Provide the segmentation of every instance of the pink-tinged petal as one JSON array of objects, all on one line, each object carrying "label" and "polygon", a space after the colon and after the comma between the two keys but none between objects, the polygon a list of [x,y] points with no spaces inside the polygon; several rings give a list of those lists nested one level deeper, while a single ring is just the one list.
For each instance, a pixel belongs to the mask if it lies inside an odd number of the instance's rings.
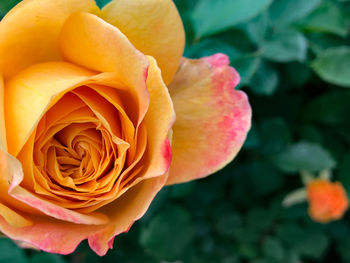
[{"label": "pink-tinged petal", "polygon": [[106,226],[104,229],[89,237],[89,245],[97,254],[101,256],[105,255],[108,249],[112,247],[114,237],[124,232],[128,232],[133,223],[144,215],[155,196],[161,189],[164,185],[169,175],[165,174],[163,175],[142,181],[130,189],[113,203],[112,203],[101,209],[104,212],[109,215],[112,223]]},{"label": "pink-tinged petal", "polygon": [[[0,163],[2,179],[1,188],[3,190],[8,189],[7,191],[9,196],[5,198],[3,197],[6,201],[10,197],[11,197],[41,212],[42,215],[46,214],[47,215],[64,221],[71,222],[78,224],[87,224],[96,225],[108,223],[108,217],[102,214],[96,213],[84,214],[60,207],[49,202],[41,199],[23,188],[20,185],[23,179],[23,172],[21,163],[17,159],[6,153],[0,149]],[[2,211],[8,212],[6,209]]]},{"label": "pink-tinged petal", "polygon": [[213,56],[196,60],[183,59],[179,70],[169,88],[170,93],[173,100],[177,119],[173,127],[174,134],[172,147],[173,155],[173,160],[171,164],[169,178],[167,184],[180,183],[204,177],[217,171],[222,168],[234,158],[243,144],[251,124],[251,108],[245,93],[233,89],[239,82],[239,75],[233,68],[228,66],[229,59],[224,54],[217,54]]},{"label": "pink-tinged petal", "polygon": [[63,208],[57,205],[51,203],[47,201],[41,199],[37,196],[31,193],[20,186],[16,186],[13,190],[9,192],[11,196],[24,203],[37,209],[43,213],[51,217],[61,220],[74,223],[76,224],[97,225],[108,223],[108,217],[103,214],[97,213],[98,212],[86,214],[76,212],[72,210]]},{"label": "pink-tinged petal", "polygon": [[138,98],[138,104],[139,120],[142,120],[148,107],[149,100],[146,85],[147,72],[149,63],[146,57],[131,44],[125,35],[116,28],[95,15],[87,13],[75,13],[68,18],[62,29],[60,37],[60,47],[62,55],[68,61],[99,72],[115,72],[119,85],[129,87],[131,92],[133,92],[134,97]]},{"label": "pink-tinged petal", "polygon": [[0,216],[9,224],[14,227],[21,227],[31,225],[32,223],[30,220],[24,217],[14,210],[9,206],[10,197],[6,194],[9,188],[14,177],[21,176],[21,174],[17,172],[19,167],[18,168],[19,163],[16,159],[7,153],[0,147],[0,189],[1,193],[3,193],[0,197]]},{"label": "pink-tinged petal", "polygon": [[148,141],[146,155],[148,155],[148,160],[146,160],[148,168],[144,173],[150,174],[146,178],[157,176],[164,174],[168,171],[171,160],[171,149],[169,146],[168,136],[171,128],[175,120],[175,113],[173,104],[167,87],[164,83],[162,78],[160,69],[159,69],[155,60],[153,57],[148,57],[150,64],[147,81],[147,86],[150,96],[150,104],[143,123],[146,125],[148,134]]},{"label": "pink-tinged petal", "polygon": [[151,55],[157,60],[158,64],[161,69],[163,78],[166,84],[169,84],[177,70],[181,58],[183,53],[185,42],[185,35],[181,19],[178,13],[175,5],[172,0],[117,0],[113,0],[102,9],[101,16],[104,20],[113,25],[123,32],[135,47],[146,55]]},{"label": "pink-tinged petal", "polygon": [[2,218],[0,217],[0,231],[12,239],[22,243],[29,247],[33,247],[50,253],[69,254],[73,252],[82,240],[86,239],[98,232],[104,226],[90,225],[83,225],[70,223],[48,218],[45,218],[38,216],[32,218],[34,223],[30,226],[24,227],[13,227]]},{"label": "pink-tinged petal", "polygon": [[[18,72],[31,65],[43,62],[61,60],[59,49],[57,44],[60,31],[67,17],[76,12],[97,12],[98,8],[94,0],[23,0],[2,19],[0,25],[0,73],[7,79],[18,73]],[[3,0],[5,3],[7,0]]]},{"label": "pink-tinged petal", "polygon": [[128,231],[134,222],[143,216],[154,197],[164,185],[168,176],[167,172],[171,161],[171,149],[169,141],[172,137],[170,129],[175,119],[175,115],[172,102],[167,88],[164,83],[161,76],[160,70],[157,66],[156,61],[151,57],[149,57],[150,65],[148,73],[147,84],[150,96],[150,104],[143,123],[147,128],[148,134],[146,155],[139,161],[145,168],[141,170],[139,178],[134,181],[142,180],[128,190],[120,197],[110,204],[99,210],[109,216],[111,223],[104,229],[89,238],[90,247],[99,255],[103,256],[112,245],[115,236]]}]

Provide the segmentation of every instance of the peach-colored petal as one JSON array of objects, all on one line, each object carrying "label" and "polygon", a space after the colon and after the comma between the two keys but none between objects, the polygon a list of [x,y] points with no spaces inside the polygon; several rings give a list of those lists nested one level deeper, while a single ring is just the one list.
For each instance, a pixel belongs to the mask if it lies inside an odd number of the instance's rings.
[{"label": "peach-colored petal", "polygon": [[213,56],[197,60],[183,59],[179,70],[169,88],[174,104],[177,119],[173,127],[174,137],[172,146],[173,154],[173,160],[171,164],[168,184],[174,184],[204,177],[215,172],[223,167],[235,157],[243,144],[251,124],[251,109],[246,94],[241,91],[233,90],[239,81],[239,75],[233,68],[228,66],[228,58],[221,53]]},{"label": "peach-colored petal", "polygon": [[[139,102],[137,106],[139,109],[139,120],[143,119],[146,110],[148,106],[149,100],[145,82],[147,77],[148,63],[147,59],[142,53],[135,49],[126,37],[116,28],[94,15],[86,13],[76,13],[69,17],[63,27],[60,38],[60,46],[63,57],[69,61],[82,66],[101,72],[115,72],[117,79],[121,84],[130,87],[130,91],[134,92],[134,97],[139,98]],[[136,91],[131,90],[132,86]]]},{"label": "peach-colored petal", "polygon": [[20,165],[17,160],[8,154],[0,147],[0,172],[1,176],[0,181],[0,187],[2,194],[0,198],[0,215],[12,226],[17,227],[21,227],[31,225],[31,221],[25,218],[5,204],[9,200],[9,196],[7,196],[7,192],[11,186],[11,182],[16,180],[14,179],[21,176],[22,174],[17,172],[18,170],[18,165]]},{"label": "peach-colored petal", "polygon": [[2,78],[0,74],[0,148],[7,150],[6,135],[4,113],[4,84]]},{"label": "peach-colored petal", "polygon": [[31,65],[42,62],[60,60],[60,55],[57,43],[59,34],[62,26],[68,16],[75,12],[97,12],[98,8],[94,0],[25,0],[21,2],[6,15],[0,23],[0,71],[6,80],[7,79],[23,69]]},{"label": "peach-colored petal", "polygon": [[139,162],[148,167],[141,170],[140,174],[131,187],[122,195],[112,203],[100,209],[100,211],[106,213],[110,218],[112,223],[105,228],[89,238],[90,247],[99,255],[104,255],[113,242],[113,237],[121,233],[128,231],[134,221],[138,220],[145,212],[156,194],[164,185],[167,179],[167,172],[171,159],[171,151],[169,139],[171,140],[171,134],[170,130],[175,117],[173,106],[167,88],[164,83],[161,76],[160,70],[157,66],[156,61],[151,57],[149,57],[150,65],[148,73],[147,85],[150,95],[150,104],[149,109],[145,117],[143,124],[147,126],[148,135],[147,150],[145,154],[146,157]]},{"label": "peach-colored petal", "polygon": [[37,216],[32,218],[33,222],[32,226],[22,227],[14,227],[0,217],[0,231],[10,238],[25,244],[28,247],[32,247],[46,251],[46,252],[62,254],[68,254],[73,252],[81,241],[93,235],[100,230],[103,226],[75,224],[61,221],[50,218],[45,218]]},{"label": "peach-colored petal", "polygon": [[148,160],[149,164],[148,169],[144,172],[150,174],[151,176],[164,174],[168,170],[171,160],[171,151],[170,144],[167,138],[170,130],[175,120],[175,113],[173,104],[167,88],[162,79],[161,72],[157,65],[156,60],[152,57],[148,57],[150,62],[150,66],[147,81],[147,85],[150,96],[150,105],[145,118],[144,123],[147,127],[148,134],[149,134],[147,151],[150,159]]},{"label": "peach-colored petal", "polygon": [[177,70],[180,59],[183,53],[185,41],[185,36],[182,23],[173,1],[169,0],[157,1],[159,0],[113,0],[102,9],[101,16],[104,20],[119,28],[135,46],[138,49],[145,54],[155,57],[162,71],[163,78],[166,84],[169,84]]},{"label": "peach-colored petal", "polygon": [[8,194],[12,197],[40,211],[45,214],[58,219],[79,224],[103,224],[108,222],[108,218],[104,215],[96,213],[91,213],[87,215],[72,211],[53,204],[41,199],[23,188],[20,185],[23,179],[23,173],[21,164],[18,160],[11,156],[6,153],[0,149],[0,157],[1,171],[2,177],[8,184]]},{"label": "peach-colored petal", "polygon": [[112,245],[114,236],[118,235],[124,232],[127,232],[135,221],[142,217],[147,210],[152,200],[164,185],[167,179],[167,174],[142,181],[130,189],[114,202],[100,209],[111,217],[111,223],[105,228],[89,238],[89,245],[98,255],[103,256]]},{"label": "peach-colored petal", "polygon": [[96,73],[64,62],[47,62],[49,63],[37,64],[23,71],[10,80],[6,85],[5,94],[5,114],[8,150],[11,155],[16,156],[19,152],[48,108],[58,100],[60,96],[87,80]]}]

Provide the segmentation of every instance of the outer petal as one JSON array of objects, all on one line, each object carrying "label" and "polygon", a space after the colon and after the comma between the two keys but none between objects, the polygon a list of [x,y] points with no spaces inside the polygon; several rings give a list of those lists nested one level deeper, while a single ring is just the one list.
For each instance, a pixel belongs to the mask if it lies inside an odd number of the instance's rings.
[{"label": "outer petal", "polygon": [[19,241],[27,247],[37,248],[51,253],[68,254],[73,252],[81,241],[93,235],[104,226],[86,225],[82,225],[70,223],[48,218],[43,218],[36,216],[38,217],[33,217],[33,223],[31,226],[21,227],[14,227],[4,220],[5,219],[0,218],[0,229],[4,234],[12,239]]},{"label": "outer petal", "polygon": [[172,102],[166,86],[164,85],[159,68],[158,68],[154,59],[149,56],[150,64],[147,85],[150,95],[150,106],[145,118],[144,123],[147,127],[148,135],[148,148],[145,154],[147,157],[141,161],[146,168],[140,172],[140,178],[148,178],[139,182],[120,197],[116,201],[101,209],[105,213],[108,215],[112,223],[94,236],[89,238],[89,243],[92,249],[99,255],[104,255],[113,243],[113,237],[123,232],[128,231],[134,221],[138,220],[146,211],[154,197],[164,185],[168,176],[167,172],[171,159],[171,152],[169,138],[171,141],[171,133],[169,131],[174,121],[175,116]]},{"label": "outer petal", "polygon": [[6,144],[7,146],[6,139],[6,134],[4,116],[4,89],[3,80],[0,74],[0,148],[5,149],[7,149]]},{"label": "outer petal", "polygon": [[169,84],[177,70],[181,56],[182,56],[185,42],[185,36],[183,26],[179,15],[172,0],[132,0],[114,0],[102,9],[101,17],[108,22],[120,29],[137,48],[145,54],[155,57],[162,71],[163,78],[166,84]]},{"label": "outer petal", "polygon": [[148,93],[146,87],[146,81],[148,66],[147,58],[132,45],[125,36],[116,28],[94,15],[86,13],[77,13],[68,18],[62,30],[60,38],[60,46],[63,57],[76,64],[101,72],[115,72],[120,82],[128,87],[137,89],[134,96],[138,98],[140,107],[139,111],[140,115],[138,119],[142,120],[146,111],[149,102]]},{"label": "outer petal", "polygon": [[68,91],[88,79],[96,73],[86,70],[70,64],[61,62],[53,62],[49,63],[39,64],[26,69],[6,84],[5,95],[5,114],[8,150],[11,155],[16,156],[30,136],[37,124],[50,105],[59,99],[59,95]]},{"label": "outer petal", "polygon": [[60,60],[60,56],[57,43],[59,34],[62,26],[67,17],[75,12],[93,12],[99,10],[94,0],[24,0],[7,14],[0,23],[0,71],[6,79],[12,76],[21,70],[33,64],[49,61]]},{"label": "outer petal", "polygon": [[241,148],[251,124],[251,109],[246,95],[241,91],[233,90],[239,81],[239,75],[233,68],[228,66],[229,61],[226,55],[218,54],[210,57],[196,60],[183,59],[179,70],[169,88],[174,104],[177,119],[174,125],[173,155],[173,160],[171,164],[169,178],[167,184],[174,184],[204,177],[219,170],[232,160]]},{"label": "outer petal", "polygon": [[16,175],[17,168],[19,163],[11,156],[4,151],[0,148],[0,175],[1,173],[0,182],[0,187],[2,194],[0,198],[0,216],[4,218],[7,223],[14,227],[19,227],[28,226],[32,224],[32,222],[24,217],[13,210],[6,204],[9,198],[8,196],[5,197],[10,186],[9,183]]}]

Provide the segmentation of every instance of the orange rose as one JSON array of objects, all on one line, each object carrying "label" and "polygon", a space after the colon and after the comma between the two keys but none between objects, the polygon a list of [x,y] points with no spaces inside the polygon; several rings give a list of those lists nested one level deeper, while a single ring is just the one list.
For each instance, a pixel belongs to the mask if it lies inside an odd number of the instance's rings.
[{"label": "orange rose", "polygon": [[114,0],[100,11],[93,0],[24,0],[7,14],[0,24],[0,74],[3,79],[0,84],[0,183],[2,194],[0,198],[0,231],[24,245],[55,253],[70,254],[82,240],[88,239],[91,249],[103,256],[112,245],[115,236],[128,230],[134,221],[144,214],[153,198],[164,185],[183,182],[207,176],[216,171],[232,160],[242,146],[250,125],[251,111],[246,95],[234,89],[240,79],[225,55],[220,54],[198,60],[181,59],[184,46],[184,33],[181,21],[174,4],[169,0]]},{"label": "orange rose", "polygon": [[309,213],[311,218],[315,221],[322,223],[327,223],[334,220],[340,219],[346,211],[348,207],[348,200],[346,192],[343,186],[338,182],[333,183],[329,181],[322,179],[316,179],[307,184],[307,196],[309,204]]}]

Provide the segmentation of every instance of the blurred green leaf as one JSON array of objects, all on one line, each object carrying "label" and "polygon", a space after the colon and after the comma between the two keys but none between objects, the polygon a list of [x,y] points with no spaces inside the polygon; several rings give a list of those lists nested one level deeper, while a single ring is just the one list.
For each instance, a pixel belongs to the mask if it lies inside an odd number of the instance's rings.
[{"label": "blurred green leaf", "polygon": [[290,23],[295,21],[305,16],[311,12],[315,8],[320,4],[321,0],[306,0],[308,1],[302,0],[275,0],[272,4],[269,9],[270,16],[273,23],[277,26]]},{"label": "blurred green leaf", "polygon": [[326,81],[340,86],[346,87],[350,87],[350,47],[346,46],[341,47],[336,47],[330,48],[319,54],[317,58],[312,62],[312,67],[319,76]]},{"label": "blurred green leaf", "polygon": [[271,25],[271,21],[270,21],[268,12],[264,11],[259,15],[245,24],[240,24],[240,27],[247,32],[247,34],[252,41],[258,44],[261,44],[265,39],[269,29]]},{"label": "blurred green leaf", "polygon": [[345,155],[344,155],[339,165],[339,167],[338,180],[342,183],[346,190],[349,195],[350,193],[350,152],[349,152]]},{"label": "blurred green leaf", "polygon": [[67,262],[63,259],[63,257],[58,255],[46,253],[44,252],[40,252],[42,253],[37,253],[30,257],[30,263],[63,263]]},{"label": "blurred green leaf", "polygon": [[180,259],[183,252],[189,245],[193,237],[194,230],[191,219],[187,211],[180,207],[176,206],[170,206],[161,211],[157,216],[153,217],[149,225],[144,227],[141,232],[140,238],[140,242],[144,247],[146,249],[161,259],[168,260],[173,260]]},{"label": "blurred green leaf", "polygon": [[308,42],[309,40],[310,47],[313,52],[318,55],[318,54],[323,52],[328,48],[345,46],[349,43],[348,42],[347,40],[339,36],[330,34],[318,33],[309,33],[311,34],[307,34]]},{"label": "blurred green leaf", "polygon": [[310,230],[306,230],[305,232],[304,230],[304,237],[296,244],[295,249],[297,252],[304,256],[312,258],[322,258],[322,257],[329,245],[329,240],[325,234],[319,231]]},{"label": "blurred green leaf", "polygon": [[100,8],[102,8],[110,2],[113,0],[95,0],[97,4]]},{"label": "blurred green leaf", "polygon": [[263,57],[273,61],[280,62],[282,63],[296,60],[297,61],[302,61],[306,59],[307,47],[307,42],[304,36],[299,32],[295,30],[291,29],[287,29],[276,33],[272,35],[272,37],[264,42],[262,47],[263,49]]},{"label": "blurred green leaf", "polygon": [[282,186],[284,182],[284,178],[282,174],[278,171],[271,164],[264,162],[251,162],[249,166],[249,170],[248,176],[250,184],[253,187],[250,189],[260,195],[265,195],[270,194],[278,189]]},{"label": "blurred green leaf", "polygon": [[266,63],[261,63],[259,70],[253,75],[251,82],[249,86],[252,91],[256,94],[263,95],[271,95],[276,91],[279,81],[279,75],[277,70],[276,70],[267,63],[265,62]]},{"label": "blurred green leaf", "polygon": [[15,5],[21,1],[22,0],[2,0],[4,1],[0,1],[0,19],[7,14],[10,9],[12,9]]},{"label": "blurred green leaf", "polygon": [[248,133],[247,138],[245,142],[243,147],[249,149],[253,149],[258,147],[260,143],[260,139],[259,136],[256,126],[256,125],[253,121],[250,131]]},{"label": "blurred green leaf", "polygon": [[240,74],[241,78],[240,86],[248,85],[250,82],[252,77],[258,70],[261,62],[261,58],[254,56],[256,55],[247,55],[231,60],[231,64],[237,71]]},{"label": "blurred green leaf", "polygon": [[196,7],[192,14],[192,18],[195,30],[197,37],[201,37],[220,32],[226,29],[239,23],[247,21],[257,15],[271,4],[271,0],[234,0],[236,1],[228,0],[201,0]]},{"label": "blurred green leaf", "polygon": [[307,31],[316,32],[330,33],[338,35],[343,37],[346,36],[348,29],[346,22],[345,16],[340,8],[335,4],[329,1],[322,1],[322,4],[317,8],[309,15],[303,19],[298,23],[300,27]]},{"label": "blurred green leaf", "polygon": [[290,223],[286,223],[279,225],[276,230],[276,234],[278,238],[286,244],[290,246],[294,246],[298,243],[299,243],[302,238],[304,238],[304,232],[303,228],[296,224]]},{"label": "blurred green leaf", "polygon": [[175,199],[182,198],[188,195],[193,189],[193,182],[187,182],[189,183],[184,183],[171,186],[170,187],[170,197]]},{"label": "blurred green leaf", "polygon": [[265,230],[271,226],[275,218],[274,214],[269,212],[271,211],[261,208],[254,208],[250,210],[249,211],[246,218],[247,220],[247,225],[254,230],[254,229],[260,231]]},{"label": "blurred green leaf", "polygon": [[291,137],[288,125],[283,119],[279,118],[272,118],[270,119],[265,119],[259,126],[259,135],[261,139],[262,143],[260,150],[263,154],[270,155],[279,153],[286,148],[289,143],[290,143]]},{"label": "blurred green leaf", "polygon": [[26,263],[28,262],[25,255],[24,250],[14,244],[10,239],[1,237],[0,240],[0,252],[1,250],[0,257],[0,263]]},{"label": "blurred green leaf", "polygon": [[301,87],[308,82],[312,75],[312,71],[309,66],[305,64],[300,62],[295,61],[290,63],[285,64],[285,72],[284,72],[288,78],[287,80],[283,80],[286,81],[290,86],[299,88]]},{"label": "blurred green leaf", "polygon": [[350,108],[350,103],[349,105],[350,97],[350,90],[343,90],[341,91],[334,91],[326,92],[312,100],[307,106],[305,110],[304,117],[307,121],[315,121],[321,124],[330,125],[344,125],[350,122],[350,114],[349,116]]},{"label": "blurred green leaf", "polygon": [[280,241],[276,238],[272,237],[266,237],[263,242],[262,246],[263,254],[268,258],[273,260],[282,261],[285,255],[285,252]]},{"label": "blurred green leaf", "polygon": [[233,238],[235,232],[235,228],[236,229],[241,226],[242,222],[242,220],[239,214],[237,213],[232,212],[230,213],[225,215],[221,217],[219,217],[219,219],[215,227],[219,234],[220,234],[225,237],[232,238]]},{"label": "blurred green leaf", "polygon": [[324,169],[330,169],[335,167],[336,162],[330,154],[320,145],[312,143],[306,142],[299,142],[289,147],[284,151],[273,158],[275,164],[281,169],[286,172],[298,172],[303,170],[312,171],[310,172],[320,171]]}]

